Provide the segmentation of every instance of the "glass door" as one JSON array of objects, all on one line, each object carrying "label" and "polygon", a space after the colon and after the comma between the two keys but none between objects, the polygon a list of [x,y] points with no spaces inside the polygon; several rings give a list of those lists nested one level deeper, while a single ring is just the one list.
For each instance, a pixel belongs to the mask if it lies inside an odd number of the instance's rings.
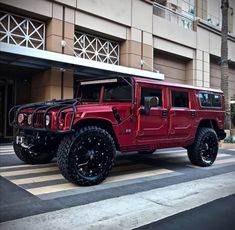
[{"label": "glass door", "polygon": [[14,133],[14,131],[12,127],[8,125],[8,113],[11,107],[13,107],[15,104],[15,88],[14,81],[12,80],[0,79],[0,138],[9,138],[13,137]]}]

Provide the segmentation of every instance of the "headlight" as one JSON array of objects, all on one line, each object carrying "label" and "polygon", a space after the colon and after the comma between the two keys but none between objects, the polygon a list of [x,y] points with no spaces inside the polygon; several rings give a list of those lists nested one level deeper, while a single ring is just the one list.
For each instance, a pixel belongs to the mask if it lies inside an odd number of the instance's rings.
[{"label": "headlight", "polygon": [[31,125],[32,123],[32,114],[29,114],[28,117],[27,121],[28,119],[28,124]]},{"label": "headlight", "polygon": [[47,114],[45,120],[46,118],[46,125],[47,127],[50,123],[50,116],[48,115]]},{"label": "headlight", "polygon": [[18,124],[24,123],[23,122],[25,118],[25,115],[22,113],[21,112],[18,116]]}]

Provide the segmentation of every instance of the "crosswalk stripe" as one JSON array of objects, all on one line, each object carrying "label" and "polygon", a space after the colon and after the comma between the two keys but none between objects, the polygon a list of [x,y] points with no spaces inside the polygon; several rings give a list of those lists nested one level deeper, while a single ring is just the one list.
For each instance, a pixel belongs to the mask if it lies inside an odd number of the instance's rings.
[{"label": "crosswalk stripe", "polygon": [[35,177],[31,177],[23,179],[19,179],[9,180],[13,183],[17,185],[29,184],[41,182],[55,180],[64,179],[64,177],[60,174],[54,174],[52,175],[41,176]]},{"label": "crosswalk stripe", "polygon": [[0,149],[0,153],[10,152],[14,152],[14,150],[12,149],[3,149],[5,150]]},{"label": "crosswalk stripe", "polygon": [[[53,180],[57,180],[64,179],[64,177],[60,174],[61,173],[57,174],[57,171],[55,171],[55,174],[50,175],[46,175],[35,177],[33,177],[29,174],[27,178],[20,179],[16,179],[10,180],[11,182],[16,184],[19,185],[26,184],[30,184],[35,183],[48,181]],[[141,164],[137,164],[139,165],[127,165],[116,167],[113,168],[112,173],[112,174],[129,171],[132,170],[141,170],[139,169],[145,170],[151,167],[152,166]],[[35,171],[36,170],[32,171],[35,172]],[[18,175],[20,175],[19,173]]]},{"label": "crosswalk stripe", "polygon": [[3,152],[5,153],[0,153],[0,156],[12,155],[16,155],[15,154],[14,152]]},{"label": "crosswalk stripe", "polygon": [[54,163],[50,163],[41,165],[40,166],[35,164],[36,165],[32,165],[26,164],[18,165],[8,166],[0,167],[0,172],[3,170],[7,170],[12,171],[21,170],[21,168],[26,167],[31,167],[29,168],[33,167],[37,168],[38,167],[45,167],[52,166],[57,164],[56,162],[52,162]]},{"label": "crosswalk stripe", "polygon": [[235,153],[235,149],[229,149],[227,150],[234,151]]},{"label": "crosswalk stripe", "polygon": [[210,167],[203,167],[203,168],[199,166],[193,165],[187,165],[188,167],[195,168],[200,168],[204,170],[208,170],[216,168],[218,166],[224,167],[223,166],[223,164],[232,163],[234,163],[235,162],[235,158],[225,158],[227,159],[222,159],[216,160],[212,166]]},{"label": "crosswalk stripe", "polygon": [[58,168],[59,167],[54,166],[52,167],[42,168],[28,169],[20,171],[20,170],[5,172],[1,172],[0,175],[4,177],[10,176],[23,175],[33,173],[48,172],[55,171],[59,171]]},{"label": "crosswalk stripe", "polygon": [[76,185],[71,183],[63,183],[65,184],[61,184],[46,186],[36,188],[28,189],[26,190],[34,195],[38,195],[48,193],[50,193],[62,191],[73,189],[77,189],[80,188]]},{"label": "crosswalk stripe", "polygon": [[235,162],[235,158],[230,158],[226,159],[216,160],[214,164],[216,165],[221,164],[230,163],[231,162]]},{"label": "crosswalk stripe", "polygon": [[11,146],[7,147],[0,147],[0,151],[5,150],[13,150],[13,147]]},{"label": "crosswalk stripe", "polygon": [[[121,181],[126,180],[136,179],[149,176],[154,176],[169,173],[175,172],[174,171],[166,169],[158,169],[156,170],[151,170],[143,172],[136,173],[132,173],[118,176],[110,176],[105,180],[104,184],[117,182]],[[68,182],[61,184],[53,185],[38,187],[30,189],[26,189],[26,190],[34,195],[40,195],[50,193],[63,191],[73,189],[77,189],[81,188],[81,187]]]},{"label": "crosswalk stripe", "polygon": [[149,170],[144,172],[137,172],[129,173],[124,175],[112,176],[108,177],[105,181],[105,183],[109,183],[114,182],[126,180],[136,179],[138,178],[154,176],[163,174],[170,173],[174,172],[174,171],[166,169],[164,169],[160,168],[162,169]]}]

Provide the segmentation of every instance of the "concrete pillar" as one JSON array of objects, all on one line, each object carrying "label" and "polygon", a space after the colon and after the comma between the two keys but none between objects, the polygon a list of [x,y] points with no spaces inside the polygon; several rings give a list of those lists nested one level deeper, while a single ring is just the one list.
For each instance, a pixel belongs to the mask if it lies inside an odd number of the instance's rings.
[{"label": "concrete pillar", "polygon": [[51,18],[47,23],[46,40],[46,50],[55,52],[60,53],[62,53],[62,48],[61,44],[62,36],[62,24],[63,24],[62,20],[57,19],[55,18]]},{"label": "concrete pillar", "polygon": [[[54,52],[61,53],[68,55],[74,55],[73,51],[74,47],[74,16],[75,14],[73,9],[68,8],[56,3],[53,3],[52,11],[52,18],[47,22],[46,39],[46,50]],[[58,99],[73,98],[73,71],[67,71],[62,72],[58,69],[52,68],[32,77],[31,92],[32,102],[41,101],[54,99]],[[68,46],[62,47],[61,42],[64,38],[66,42]]]},{"label": "concrete pillar", "polygon": [[48,70],[47,70],[43,73],[32,77],[31,88],[31,94],[32,102],[49,100],[54,99],[58,99],[73,98],[73,72],[67,71],[63,72],[64,77],[63,78],[63,87],[62,84],[62,73],[59,69],[55,69],[53,68]]},{"label": "concrete pillar", "polygon": [[[125,41],[121,44],[120,55],[120,64],[126,66],[141,69],[152,71],[153,65],[153,41],[152,34],[133,28],[132,28],[130,29],[129,30],[128,37],[129,39]],[[144,62],[142,66],[141,62],[142,58]]]},{"label": "concrete pillar", "polygon": [[207,20],[207,0],[196,0],[196,5],[195,3],[196,9],[196,16],[205,20]]}]

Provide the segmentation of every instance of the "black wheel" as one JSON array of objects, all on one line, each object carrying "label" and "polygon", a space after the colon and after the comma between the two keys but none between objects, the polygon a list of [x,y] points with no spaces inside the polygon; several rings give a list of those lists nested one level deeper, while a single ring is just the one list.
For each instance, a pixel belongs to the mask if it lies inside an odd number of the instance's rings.
[{"label": "black wheel", "polygon": [[43,146],[41,145],[35,146],[31,149],[25,148],[21,146],[23,145],[18,144],[17,145],[15,141],[13,142],[13,146],[15,153],[19,159],[28,164],[42,164],[49,163],[54,157],[54,155],[50,152],[48,150],[47,146]]},{"label": "black wheel", "polygon": [[80,129],[73,135],[67,136],[62,140],[58,150],[57,156],[58,166],[62,174],[65,178],[73,183],[80,185],[93,185],[101,183],[109,174],[113,166],[116,154],[116,149],[115,144],[113,139],[109,133],[103,129],[95,126],[88,126]]},{"label": "black wheel", "polygon": [[208,128],[200,128],[197,133],[196,138],[195,136],[195,141],[188,149],[188,156],[192,164],[204,167],[209,166],[213,164],[217,156],[218,150],[218,140],[216,132],[212,129]]},{"label": "black wheel", "polygon": [[138,154],[144,154],[148,155],[149,154],[153,154],[156,150],[155,148],[154,150],[146,151],[139,151]]}]

